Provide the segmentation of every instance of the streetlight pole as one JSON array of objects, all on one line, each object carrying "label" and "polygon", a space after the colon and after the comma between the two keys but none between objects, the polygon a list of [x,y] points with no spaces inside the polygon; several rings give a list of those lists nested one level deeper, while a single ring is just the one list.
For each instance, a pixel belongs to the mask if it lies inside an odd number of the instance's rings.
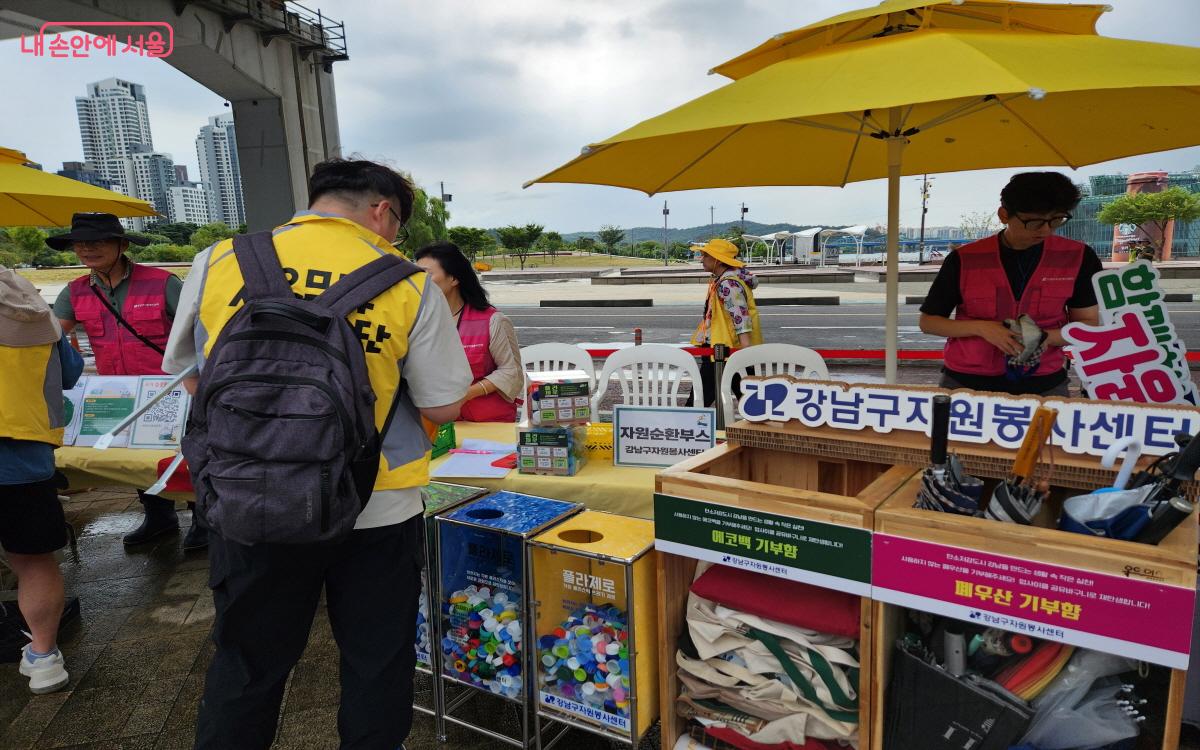
[{"label": "streetlight pole", "polygon": [[444,186],[444,182],[439,182],[440,190],[440,197],[443,203],[448,203],[452,201],[452,195],[445,192]]},{"label": "streetlight pole", "polygon": [[668,220],[669,210],[665,199],[662,211],[664,224],[663,227],[664,264],[665,267],[669,265],[669,256],[670,248],[668,238]]},{"label": "streetlight pole", "polygon": [[922,206],[920,224],[920,235],[918,255],[918,265],[922,265],[925,261],[925,229],[927,209],[927,202],[931,185],[929,176],[925,173],[922,177]]},{"label": "streetlight pole", "polygon": [[715,206],[710,205],[710,234],[715,235]]},{"label": "streetlight pole", "polygon": [[746,253],[747,263],[750,259],[750,253],[747,242],[744,238],[745,232],[745,216],[749,210],[743,201],[740,208],[740,217],[742,234],[742,238],[743,251]]}]

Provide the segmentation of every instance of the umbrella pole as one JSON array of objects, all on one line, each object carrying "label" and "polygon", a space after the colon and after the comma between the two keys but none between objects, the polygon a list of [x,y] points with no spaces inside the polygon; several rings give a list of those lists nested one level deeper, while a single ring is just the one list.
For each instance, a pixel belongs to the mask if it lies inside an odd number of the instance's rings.
[{"label": "umbrella pole", "polygon": [[906,139],[899,134],[901,127],[901,113],[899,108],[894,107],[889,110],[889,131],[894,134],[887,139],[888,157],[888,203],[886,295],[885,346],[885,384],[897,383],[898,359],[898,248],[900,185],[902,157]]}]

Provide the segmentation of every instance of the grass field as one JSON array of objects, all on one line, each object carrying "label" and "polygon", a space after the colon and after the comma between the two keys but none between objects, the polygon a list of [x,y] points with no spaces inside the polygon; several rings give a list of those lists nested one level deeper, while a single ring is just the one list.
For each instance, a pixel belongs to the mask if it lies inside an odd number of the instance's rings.
[{"label": "grass field", "polygon": [[[45,268],[43,269],[16,269],[19,274],[25,277],[35,284],[44,283],[65,283],[73,280],[86,273],[85,269],[79,268]],[[190,268],[186,266],[168,268],[167,270],[184,279]]]},{"label": "grass field", "polygon": [[[663,265],[661,259],[657,260],[600,254],[589,255],[558,255],[552,259],[547,256],[532,256],[527,259],[525,269],[642,267]],[[84,268],[46,268],[44,269],[15,269],[35,284],[44,283],[66,283],[84,274]],[[494,269],[520,269],[519,259],[512,256],[486,256],[478,260],[492,264]],[[166,269],[184,279],[190,269],[185,265]]]},{"label": "grass field", "polygon": [[[583,268],[587,267],[600,268],[662,266],[662,260],[616,256],[601,254],[559,255],[552,258],[548,256],[531,256],[526,260],[525,269]],[[490,264],[497,269],[520,269],[519,259],[514,256],[479,256],[476,260]]]}]

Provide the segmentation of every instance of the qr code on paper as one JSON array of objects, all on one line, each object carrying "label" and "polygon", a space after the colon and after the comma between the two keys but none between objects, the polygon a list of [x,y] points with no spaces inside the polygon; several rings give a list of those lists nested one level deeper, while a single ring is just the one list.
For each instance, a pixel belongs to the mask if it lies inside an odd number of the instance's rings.
[{"label": "qr code on paper", "polygon": [[[184,391],[180,388],[172,391],[155,404],[143,417],[142,421],[146,423],[173,423],[177,421],[180,415],[180,404]],[[151,399],[158,394],[151,390],[148,394]]]},{"label": "qr code on paper", "polygon": [[[182,436],[187,394],[181,387],[170,391],[154,404],[149,409],[138,421],[132,440],[133,444],[151,444],[166,445],[177,444]],[[146,399],[154,398],[160,392],[148,388],[143,394]]]}]

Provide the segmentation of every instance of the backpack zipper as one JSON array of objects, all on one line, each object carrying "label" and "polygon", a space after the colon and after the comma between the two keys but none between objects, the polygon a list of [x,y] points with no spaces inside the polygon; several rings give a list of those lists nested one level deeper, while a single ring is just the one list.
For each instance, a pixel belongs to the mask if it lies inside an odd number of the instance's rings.
[{"label": "backpack zipper", "polygon": [[210,401],[223,389],[238,382],[255,381],[270,383],[278,385],[305,385],[317,388],[326,394],[337,412],[344,429],[345,448],[348,450],[351,446],[355,432],[354,426],[344,406],[338,399],[331,386],[320,380],[290,376],[263,374],[248,374],[229,377],[212,384],[205,392],[200,407],[201,413],[207,414]]},{"label": "backpack zipper", "polygon": [[278,414],[269,414],[247,409],[229,404],[221,403],[217,403],[218,407],[231,413],[259,419],[293,419],[297,420],[316,419],[322,419],[332,415],[332,413],[312,414],[300,414],[296,413]]},{"label": "backpack zipper", "polygon": [[285,331],[272,331],[270,336],[263,335],[255,331],[245,331],[231,335],[226,341],[227,344],[238,341],[265,341],[282,340],[312,346],[332,355],[349,368],[350,364],[344,352],[319,339]]},{"label": "backpack zipper", "polygon": [[321,465],[320,474],[321,510],[321,517],[320,528],[322,533],[327,532],[330,524],[330,498],[332,493],[331,482],[331,474],[328,462]]}]

